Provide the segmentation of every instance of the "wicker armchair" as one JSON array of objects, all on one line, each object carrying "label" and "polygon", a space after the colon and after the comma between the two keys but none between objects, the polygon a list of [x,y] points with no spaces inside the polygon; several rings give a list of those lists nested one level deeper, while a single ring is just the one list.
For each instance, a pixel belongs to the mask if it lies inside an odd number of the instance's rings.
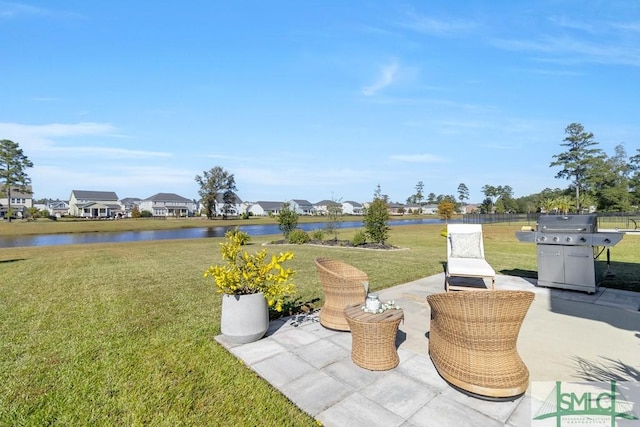
[{"label": "wicker armchair", "polygon": [[529,291],[491,290],[484,292],[453,292],[431,295],[426,298],[431,308],[431,316],[429,336],[429,354],[439,374],[452,385],[474,396],[487,399],[510,399],[518,397],[527,390],[529,379],[529,371],[517,352],[516,344],[521,325],[534,297],[534,293]]},{"label": "wicker armchair", "polygon": [[320,312],[320,323],[327,328],[345,331],[351,330],[344,315],[344,310],[347,305],[357,303],[364,303],[367,291],[364,284],[369,282],[367,274],[356,268],[346,263],[328,258],[321,257],[316,259],[315,262],[322,286],[325,300],[324,305]]}]

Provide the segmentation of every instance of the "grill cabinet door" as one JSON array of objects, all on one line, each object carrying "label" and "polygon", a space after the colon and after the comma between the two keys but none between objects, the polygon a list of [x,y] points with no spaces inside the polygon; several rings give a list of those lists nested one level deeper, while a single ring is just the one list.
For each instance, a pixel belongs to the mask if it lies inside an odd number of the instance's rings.
[{"label": "grill cabinet door", "polygon": [[565,278],[564,267],[564,255],[563,246],[559,245],[553,245],[537,244],[538,278],[538,282],[545,287],[549,283],[564,283]]},{"label": "grill cabinet door", "polygon": [[593,256],[593,248],[590,246],[564,246],[565,279],[565,283],[575,285],[584,286],[590,288],[595,288],[595,270]]}]

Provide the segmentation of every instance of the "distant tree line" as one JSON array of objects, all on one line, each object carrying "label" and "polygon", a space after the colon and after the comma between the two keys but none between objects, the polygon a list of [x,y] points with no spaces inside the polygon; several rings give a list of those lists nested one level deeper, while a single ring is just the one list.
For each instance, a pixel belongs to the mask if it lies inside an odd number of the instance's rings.
[{"label": "distant tree line", "polygon": [[[565,137],[560,145],[566,150],[551,157],[550,168],[561,168],[554,177],[569,180],[569,185],[565,188],[546,188],[537,193],[517,198],[513,198],[513,188],[508,185],[484,185],[481,190],[485,197],[478,207],[479,213],[522,213],[539,212],[562,213],[578,212],[584,213],[594,209],[603,212],[626,212],[638,210],[640,203],[640,149],[636,150],[636,154],[629,157],[622,143],[616,146],[612,155],[608,155],[600,149],[591,132],[587,132],[580,123],[572,123],[565,128]],[[451,195],[437,195],[430,193],[424,198],[424,185],[421,180],[416,186],[416,192],[407,199],[407,203],[428,204],[440,204],[444,201],[453,202],[457,210],[469,200],[469,190],[465,183],[458,184],[458,199]]]}]

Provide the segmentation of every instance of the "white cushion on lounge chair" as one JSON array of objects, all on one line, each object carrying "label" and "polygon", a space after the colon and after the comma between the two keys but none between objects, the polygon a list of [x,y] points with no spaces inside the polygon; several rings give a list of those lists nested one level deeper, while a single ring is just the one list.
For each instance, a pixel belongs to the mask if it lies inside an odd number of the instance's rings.
[{"label": "white cushion on lounge chair", "polygon": [[448,258],[448,269],[451,275],[457,276],[474,277],[491,277],[495,276],[495,272],[485,259],[475,258]]},{"label": "white cushion on lounge chair", "polygon": [[445,290],[456,289],[480,289],[472,286],[452,286],[450,283],[450,277],[492,278],[491,289],[495,289],[495,272],[485,259],[484,253],[482,229],[482,225],[478,224],[449,224],[447,227],[447,264],[445,278]]}]

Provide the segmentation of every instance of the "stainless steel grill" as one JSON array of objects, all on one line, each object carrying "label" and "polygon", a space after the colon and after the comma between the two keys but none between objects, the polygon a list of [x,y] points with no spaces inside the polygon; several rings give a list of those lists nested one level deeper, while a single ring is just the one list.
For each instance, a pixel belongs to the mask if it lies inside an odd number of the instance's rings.
[{"label": "stainless steel grill", "polygon": [[616,244],[623,238],[624,234],[615,232],[597,232],[597,215],[541,215],[538,220],[536,231],[516,231],[516,237],[520,242],[537,243],[538,282],[539,286],[551,287],[583,291],[589,293],[594,293],[599,285],[602,274],[596,267],[596,260],[603,251]]}]

